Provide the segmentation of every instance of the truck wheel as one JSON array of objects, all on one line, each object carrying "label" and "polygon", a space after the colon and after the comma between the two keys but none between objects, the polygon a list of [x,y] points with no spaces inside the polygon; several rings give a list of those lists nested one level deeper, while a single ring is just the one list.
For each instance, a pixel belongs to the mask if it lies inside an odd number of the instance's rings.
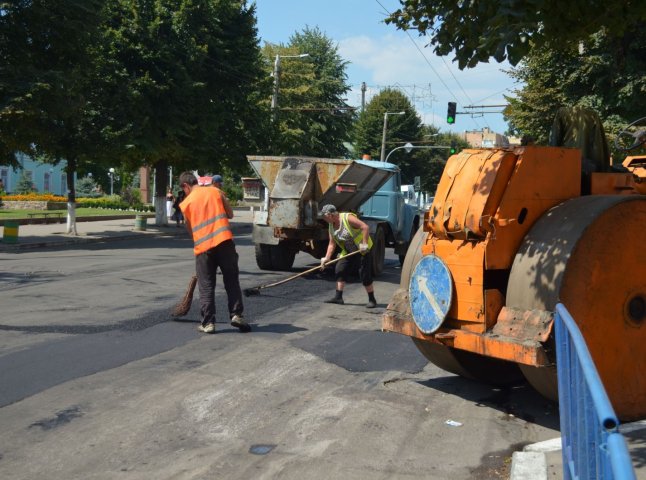
[{"label": "truck wheel", "polygon": [[273,269],[281,271],[287,271],[291,269],[293,265],[296,253],[295,251],[289,248],[288,244],[282,242],[277,245],[271,245],[270,251],[271,253],[271,261]]},{"label": "truck wheel", "polygon": [[257,265],[260,269],[265,270],[273,270],[273,267],[271,255],[271,249],[272,245],[262,244],[255,244],[255,253]]},{"label": "truck wheel", "polygon": [[414,237],[417,232],[418,228],[415,224],[413,226],[410,233],[409,240],[407,247],[406,253],[404,254],[400,254],[399,256],[400,266],[403,266],[405,260],[406,254],[407,254],[412,242]]},{"label": "truck wheel", "polygon": [[376,276],[380,275],[383,271],[384,267],[385,251],[385,235],[384,231],[382,227],[377,227],[377,229],[373,241],[372,253],[373,267],[373,275]]}]

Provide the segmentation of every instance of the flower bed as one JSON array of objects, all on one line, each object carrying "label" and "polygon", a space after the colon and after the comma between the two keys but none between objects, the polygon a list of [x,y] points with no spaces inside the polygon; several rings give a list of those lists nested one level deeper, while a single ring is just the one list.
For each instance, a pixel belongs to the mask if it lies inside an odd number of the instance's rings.
[{"label": "flower bed", "polygon": [[4,201],[22,201],[55,202],[59,202],[66,203],[67,198],[63,196],[50,194],[31,193],[27,194],[16,194],[6,195],[2,197]]},{"label": "flower bed", "polygon": [[[67,201],[66,197],[48,194],[41,194],[34,193],[30,194],[25,194],[9,195],[2,197],[2,205],[0,205],[0,209],[15,210],[27,209],[40,210],[63,210],[67,208]],[[120,210],[143,211],[151,211],[150,207],[139,204],[132,206],[125,202],[117,195],[110,195],[96,198],[77,197],[75,205],[77,207],[98,208]]]}]

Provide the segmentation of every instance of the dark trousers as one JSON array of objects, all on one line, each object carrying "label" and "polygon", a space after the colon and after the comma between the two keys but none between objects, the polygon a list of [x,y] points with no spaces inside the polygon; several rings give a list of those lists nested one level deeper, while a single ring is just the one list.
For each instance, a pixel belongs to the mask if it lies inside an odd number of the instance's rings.
[{"label": "dark trousers", "polygon": [[348,258],[343,258],[336,263],[335,270],[335,280],[338,281],[347,282],[348,276],[353,272],[359,270],[359,275],[363,285],[368,286],[373,283],[372,270],[372,252],[368,251],[365,255],[354,255]]},{"label": "dark trousers", "polygon": [[224,285],[228,299],[229,318],[236,314],[241,315],[243,311],[242,293],[239,282],[238,255],[233,240],[227,240],[203,253],[196,256],[196,271],[200,293],[200,300],[202,319],[202,324],[215,323],[215,315],[216,311],[215,304],[216,273],[219,266],[222,273]]}]

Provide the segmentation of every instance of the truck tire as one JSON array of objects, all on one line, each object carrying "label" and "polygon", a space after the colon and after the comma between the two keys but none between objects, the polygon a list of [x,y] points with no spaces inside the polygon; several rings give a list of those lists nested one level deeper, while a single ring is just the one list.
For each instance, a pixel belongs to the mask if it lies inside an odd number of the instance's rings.
[{"label": "truck tire", "polygon": [[373,240],[372,255],[373,267],[373,275],[376,276],[380,275],[383,271],[384,267],[385,251],[385,236],[384,229],[380,226],[378,226]]},{"label": "truck tire", "polygon": [[255,253],[257,265],[260,269],[265,270],[273,270],[273,267],[271,255],[271,249],[272,245],[262,244],[255,244]]},{"label": "truck tire", "polygon": [[413,225],[410,233],[406,253],[402,254],[399,255],[400,266],[403,266],[407,252],[410,247],[414,237],[418,230],[418,226],[417,225]]},{"label": "truck tire", "polygon": [[277,245],[270,245],[271,259],[273,270],[284,271],[289,271],[292,267],[295,259],[296,251],[292,249],[290,249],[288,243],[282,242]]}]

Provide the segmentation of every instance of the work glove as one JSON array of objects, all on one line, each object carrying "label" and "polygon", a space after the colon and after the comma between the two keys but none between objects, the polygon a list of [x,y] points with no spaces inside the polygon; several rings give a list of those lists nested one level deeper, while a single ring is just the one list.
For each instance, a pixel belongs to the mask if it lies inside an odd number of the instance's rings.
[{"label": "work glove", "polygon": [[368,252],[369,247],[367,243],[360,243],[359,246],[359,250],[363,256],[364,255]]},{"label": "work glove", "polygon": [[320,269],[323,270],[325,269],[325,265],[330,259],[326,257],[322,258],[321,257],[320,264]]}]

